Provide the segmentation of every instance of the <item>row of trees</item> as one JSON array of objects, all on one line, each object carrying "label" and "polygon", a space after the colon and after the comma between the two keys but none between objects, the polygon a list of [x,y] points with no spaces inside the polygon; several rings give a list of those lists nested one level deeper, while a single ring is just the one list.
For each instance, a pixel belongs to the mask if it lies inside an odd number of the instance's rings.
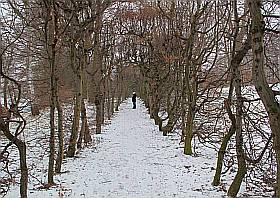
[{"label": "row of trees", "polygon": [[[125,82],[131,80],[125,77],[131,74],[130,68],[126,69],[121,56],[115,53],[118,36],[109,32],[110,28],[114,25],[110,20],[105,20],[115,2],[101,1],[59,1],[53,0],[31,1],[14,1],[10,0],[1,2],[1,86],[1,99],[0,128],[4,133],[3,140],[8,139],[8,143],[1,148],[1,163],[6,164],[3,170],[8,172],[9,152],[11,145],[15,144],[19,150],[21,171],[21,187],[20,191],[21,197],[27,197],[28,171],[26,160],[26,146],[23,136],[25,125],[30,120],[25,120],[23,114],[25,106],[31,106],[33,115],[39,114],[39,110],[49,107],[50,112],[49,119],[50,126],[48,176],[47,186],[55,185],[54,174],[61,172],[62,161],[64,157],[74,157],[77,150],[92,142],[93,124],[96,135],[101,133],[101,127],[104,123],[105,117],[109,119],[115,110],[117,111],[122,100],[127,97],[129,88]],[[62,105],[73,101],[74,100],[72,128],[65,128],[65,119]],[[89,123],[86,104],[95,104],[95,123]],[[1,187],[2,192],[6,190]]]},{"label": "row of trees", "polygon": [[[0,128],[4,135],[10,141],[1,151],[0,159],[2,164],[6,162],[9,147],[14,144],[19,148],[21,159],[21,197],[27,197],[27,177],[26,148],[22,134],[27,121],[22,114],[20,108],[26,100],[36,115],[36,108],[50,107],[50,122],[48,184],[54,185],[54,174],[61,171],[62,158],[73,157],[78,149],[91,142],[92,134],[89,130],[93,124],[96,134],[100,133],[106,116],[108,120],[121,103],[134,89],[139,92],[160,131],[166,136],[176,130],[181,131],[181,140],[184,145],[184,153],[191,156],[194,152],[194,138],[206,146],[211,145],[217,149],[217,164],[213,184],[217,187],[221,182],[222,172],[227,173],[232,169],[236,169],[236,175],[228,190],[228,195],[235,197],[245,177],[249,185],[253,185],[259,189],[265,186],[265,190],[275,189],[276,197],[280,196],[280,173],[277,169],[280,165],[279,113],[278,92],[275,88],[279,78],[279,2],[253,0],[239,1],[153,1],[47,0],[26,0],[20,1],[2,0],[0,41],[1,57],[1,97]],[[63,106],[74,97],[74,114],[71,128],[64,128]],[[89,123],[87,119],[87,104],[95,104],[95,123]],[[69,134],[69,141],[65,142],[65,137]]]},{"label": "row of trees", "polygon": [[213,181],[213,185],[219,186],[223,169],[227,172],[235,166],[237,172],[228,190],[228,195],[233,197],[237,195],[242,182],[246,179],[249,185],[261,188],[266,184],[267,190],[275,189],[275,196],[279,198],[279,171],[275,169],[279,166],[278,148],[279,122],[279,106],[277,86],[279,79],[279,10],[279,3],[269,1],[265,2],[257,1],[198,1],[189,2],[177,1],[154,1],[129,5],[121,15],[127,33],[125,37],[129,39],[128,47],[129,53],[128,61],[140,67],[142,83],[140,89],[141,95],[150,111],[150,115],[164,135],[173,131],[175,126],[180,127],[182,140],[184,144],[184,154],[189,155],[193,154],[193,139],[198,138],[201,143],[211,144],[218,148],[216,172]]}]

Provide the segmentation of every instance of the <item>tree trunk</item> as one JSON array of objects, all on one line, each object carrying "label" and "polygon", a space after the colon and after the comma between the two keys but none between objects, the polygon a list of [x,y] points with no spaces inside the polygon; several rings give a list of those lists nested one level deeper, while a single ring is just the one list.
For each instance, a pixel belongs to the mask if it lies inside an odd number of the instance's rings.
[{"label": "tree trunk", "polygon": [[21,172],[20,187],[20,192],[21,198],[27,198],[27,194],[28,178],[28,171],[26,157],[26,144],[15,136],[10,132],[8,126],[1,117],[0,120],[0,129],[9,140],[10,141],[16,145],[19,151],[20,159],[20,168]]},{"label": "tree trunk", "polygon": [[153,114],[154,110],[154,104],[153,95],[153,91],[152,91],[150,83],[149,82],[148,91],[148,104],[149,108],[148,111],[150,115],[150,118],[153,119],[154,119],[154,112]]},{"label": "tree trunk", "polygon": [[26,157],[26,146],[25,142],[21,141],[20,141],[16,144],[17,146],[19,151],[20,159],[20,167],[21,173],[20,186],[20,190],[21,198],[27,198],[27,194],[28,176],[28,171]]},{"label": "tree trunk", "polygon": [[234,85],[237,99],[236,114],[236,126],[235,124],[236,130],[236,151],[237,155],[238,167],[237,173],[228,191],[228,196],[232,197],[236,197],[236,196],[239,191],[242,181],[246,174],[247,170],[247,168],[243,146],[242,122],[243,113],[242,112],[242,108],[243,104],[241,92],[241,77],[239,67],[239,65],[237,65],[233,64]]},{"label": "tree trunk", "polygon": [[170,133],[172,131],[176,123],[176,120],[173,112],[169,112],[171,113],[168,113],[168,121],[166,125],[162,127],[163,136],[167,136],[169,132]]},{"label": "tree trunk", "polygon": [[119,111],[119,107],[121,103],[122,91],[123,93],[122,84],[123,83],[122,80],[121,73],[119,73],[117,79],[118,77],[117,84],[117,100],[115,108],[115,111]]},{"label": "tree trunk", "polygon": [[[227,133],[223,139],[221,146],[218,153],[218,157],[215,175],[214,177],[213,184],[215,186],[219,185],[222,168],[223,160],[226,148],[229,141],[232,136],[236,131],[237,130],[236,125],[236,119],[231,110],[230,106],[232,98],[233,86],[235,86],[238,91],[239,101],[239,114],[241,114],[242,113],[240,108],[242,107],[241,101],[240,84],[240,72],[239,70],[240,64],[248,52],[251,48],[251,36],[248,35],[247,39],[243,44],[242,42],[242,47],[237,51],[234,53],[231,59],[230,67],[232,72],[232,79],[230,85],[229,97],[228,98],[225,102],[225,107],[231,121],[231,126],[228,133]],[[244,35],[237,35],[238,32],[236,32],[235,44],[233,45],[236,45],[236,43],[241,43],[242,39]],[[238,189],[234,190],[232,190],[231,194],[235,194],[236,193],[232,191],[240,190]],[[239,39],[236,38],[239,36]],[[237,30],[235,31],[238,31],[238,27]],[[241,172],[243,171],[242,169]]]},{"label": "tree trunk", "polygon": [[56,98],[55,89],[56,91],[55,84],[55,59],[54,61],[55,57],[54,51],[53,53],[52,60],[50,60],[51,74],[51,89],[50,108],[50,128],[49,147],[50,150],[49,155],[48,176],[48,183],[49,185],[53,185],[54,183],[53,176],[54,178],[54,164],[55,146],[55,96]]},{"label": "tree trunk", "polygon": [[[79,130],[80,121],[81,107],[81,103],[83,95],[83,61],[80,61],[76,70],[74,70],[76,73],[76,81],[75,79],[76,84],[76,88],[74,114],[72,125],[71,133],[69,143],[67,154],[67,157],[74,157],[76,151],[77,141]],[[76,53],[75,43],[71,43],[70,53],[71,55],[71,62],[72,68],[75,68],[75,61]]]},{"label": "tree trunk", "polygon": [[48,14],[45,22],[47,27],[45,34],[46,42],[46,49],[48,54],[48,58],[50,70],[50,90],[51,94],[50,99],[50,128],[49,147],[50,151],[49,153],[48,176],[48,185],[54,185],[54,177],[55,145],[55,113],[56,101],[56,97],[58,97],[56,80],[57,80],[56,54],[57,34],[58,28],[57,23],[58,25],[58,18],[55,1],[51,0],[49,4],[45,4],[47,11],[48,9]]},{"label": "tree trunk", "polygon": [[153,119],[155,120],[155,124],[159,126],[159,131],[162,131],[162,120],[158,114],[159,114],[159,109],[160,111],[159,104],[159,100],[157,100],[154,96],[154,102],[153,106],[154,106],[152,114],[153,114]]},{"label": "tree trunk", "polygon": [[194,126],[194,122],[196,111],[196,106],[198,89],[197,80],[195,76],[198,74],[194,73],[193,76],[194,76],[191,80],[191,86],[189,83],[188,102],[188,109],[186,121],[186,125],[184,135],[185,133],[184,146],[184,154],[189,155],[193,154],[192,153],[192,142]]},{"label": "tree trunk", "polygon": [[265,59],[264,52],[264,36],[265,22],[263,21],[263,17],[261,13],[261,7],[262,5],[261,0],[248,0],[249,6],[249,10],[251,15],[252,21],[252,36],[253,64],[252,71],[253,77],[253,81],[256,89],[263,103],[268,114],[270,127],[272,131],[273,139],[273,145],[276,155],[277,166],[276,185],[276,197],[280,197],[280,108],[279,104],[275,98],[275,95],[269,86],[266,80],[264,68],[264,63]]},{"label": "tree trunk", "polygon": [[225,108],[231,122],[231,125],[228,132],[223,138],[222,143],[218,152],[218,156],[215,174],[212,184],[217,187],[220,183],[220,179],[222,171],[224,157],[228,143],[233,135],[235,134],[236,130],[236,120],[235,116],[232,112],[231,108],[232,94],[234,89],[233,84],[233,75],[230,84],[228,100],[227,98],[224,102],[224,108]]},{"label": "tree trunk", "polygon": [[81,104],[81,122],[82,122],[80,131],[79,136],[78,142],[77,143],[77,147],[78,149],[82,148],[82,143],[85,138],[86,122],[86,110],[85,106],[84,99],[82,99]]},{"label": "tree trunk", "polygon": [[149,111],[150,106],[149,108],[149,97],[148,86],[149,86],[147,81],[144,77],[143,88],[140,90],[142,90],[141,93],[141,98],[144,100],[145,106]]},{"label": "tree trunk", "polygon": [[[26,156],[26,145],[24,141],[20,140],[17,136],[19,132],[17,131],[13,134],[17,135],[13,135],[10,131],[9,126],[9,119],[10,117],[8,115],[8,121],[5,122],[1,116],[0,119],[0,131],[2,131],[7,139],[13,144],[15,144],[18,149],[20,158],[20,169],[21,173],[20,184],[20,192],[21,198],[27,198],[28,176],[28,172]],[[11,78],[9,78],[9,80],[13,81],[17,86],[18,90],[18,94],[17,95],[18,97],[15,104],[17,109],[20,100],[21,92],[21,85],[15,80]],[[3,53],[1,50],[0,59],[0,73],[1,77],[4,77],[4,79],[8,80],[8,78],[5,74],[4,76],[3,67]],[[23,121],[18,122],[19,125],[16,130],[21,129],[23,133],[23,131],[25,126],[25,120],[20,116]],[[1,42],[1,37],[0,40]]]},{"label": "tree trunk", "polygon": [[[104,90],[102,86],[103,86],[103,68],[103,61],[101,49],[101,35],[100,35],[102,27],[102,18],[101,14],[103,13],[98,13],[96,17],[95,23],[94,34],[94,41],[95,45],[94,47],[93,64],[93,68],[95,71],[95,88],[94,92],[95,92],[94,98],[94,102],[96,107],[96,134],[100,134],[101,132],[101,127],[103,119],[104,106],[103,102],[103,92]],[[96,9],[100,9],[101,7],[101,1],[97,1],[96,4]]]},{"label": "tree trunk", "polygon": [[185,82],[184,84],[185,78],[184,76],[183,78],[184,80],[183,79],[182,88],[182,92],[181,107],[181,121],[182,119],[181,128],[181,132],[182,130],[181,137],[181,141],[179,142],[184,142],[186,134],[185,135],[186,127],[186,121],[185,123],[186,117],[186,91]]},{"label": "tree trunk", "polygon": [[[184,129],[186,129],[181,133],[184,134],[184,154],[189,155],[193,154],[192,153],[192,140],[193,126],[193,122],[194,116],[192,110],[190,98],[191,100],[192,96],[190,81],[190,76],[191,60],[193,53],[194,39],[195,41],[196,32],[195,32],[197,24],[196,18],[198,11],[199,7],[198,7],[195,13],[195,14],[191,20],[190,34],[188,38],[186,50],[186,64],[184,69],[183,90],[184,94],[184,98],[187,99],[186,104],[188,106],[187,113],[185,113],[186,117],[186,121],[184,125]],[[183,103],[185,102],[184,100]],[[184,119],[183,122],[185,121]]]},{"label": "tree trunk", "polygon": [[105,112],[106,105],[105,101],[106,103],[105,98],[105,89],[100,96],[101,106],[101,124],[104,124],[105,118]]},{"label": "tree trunk", "polygon": [[115,101],[115,97],[116,87],[115,87],[113,88],[112,89],[112,94],[111,103],[111,107],[110,105],[111,109],[110,112],[112,116],[114,113]]},{"label": "tree trunk", "polygon": [[[61,171],[62,163],[64,156],[64,139],[63,122],[63,110],[62,110],[58,94],[58,90],[57,92],[56,97],[56,106],[58,114],[58,139],[59,143],[58,152],[56,160],[55,171],[56,173],[60,173]],[[58,81],[56,79],[56,85]],[[56,86],[57,88],[59,87],[57,86]]]},{"label": "tree trunk", "polygon": [[[83,52],[83,57],[82,78],[82,92],[81,109],[82,124],[81,131],[83,127],[84,129],[84,131],[83,140],[85,144],[86,145],[92,142],[92,140],[89,128],[87,114],[86,109],[86,105],[85,101],[88,97],[88,82],[86,76],[86,69],[85,69],[87,64],[88,56],[87,54]],[[90,43],[90,40],[88,40],[90,36],[89,35],[84,39],[86,39],[86,43]],[[82,131],[81,132],[82,134]]]},{"label": "tree trunk", "polygon": [[[229,141],[234,134],[236,130],[235,123],[232,123],[231,127],[230,127],[229,131],[224,137],[222,141],[222,143],[218,152],[218,157],[216,167],[215,175],[212,183],[214,186],[218,186],[220,184],[221,172],[222,174],[223,161],[226,149]],[[235,121],[235,118],[234,119]]]},{"label": "tree trunk", "polygon": [[171,100],[170,96],[171,96],[174,89],[175,88],[172,88],[168,95],[167,106],[168,121],[166,125],[162,127],[163,136],[167,136],[167,134],[171,132],[173,129],[177,121],[177,117],[175,117],[175,113],[178,109],[178,97],[177,93],[173,102],[172,106],[171,107]]},{"label": "tree trunk", "polygon": [[195,115],[194,110],[191,110],[191,105],[189,105],[188,113],[187,114],[186,125],[184,135],[185,133],[184,146],[184,154],[189,155],[193,154],[192,153],[192,143],[193,131],[194,121],[194,117]]},{"label": "tree trunk", "polygon": [[[79,73],[80,71],[80,87],[80,92],[81,96],[80,101],[80,116],[79,121],[81,117],[81,126],[79,134],[79,138],[77,143],[77,147],[78,149],[82,148],[82,144],[85,139],[86,128],[87,122],[86,109],[84,100],[87,98],[87,85],[86,87],[87,82],[86,81],[84,68],[85,68],[87,60],[87,56],[84,52],[84,49],[81,53],[82,55],[80,63],[80,67],[78,70]],[[78,131],[78,128],[77,129]]]},{"label": "tree trunk", "polygon": [[[250,42],[250,36],[248,33],[247,39],[243,47],[243,52],[239,50],[241,42],[244,36],[243,32],[239,33],[239,28],[237,6],[237,2],[236,0],[232,2],[233,4],[235,24],[235,28],[233,48],[231,64],[232,77],[236,95],[236,137],[235,137],[238,168],[237,173],[228,191],[228,195],[232,197],[236,197],[236,196],[239,191],[242,181],[246,174],[247,170],[247,166],[245,158],[245,155],[243,147],[243,137],[242,130],[243,110],[242,112],[243,102],[241,88],[241,79],[240,64],[247,52],[250,48],[248,42]],[[237,48],[239,51],[236,53]]]},{"label": "tree trunk", "polygon": [[102,107],[101,100],[102,96],[101,94],[97,94],[96,98],[95,98],[96,114],[96,134],[101,134],[102,117]]},{"label": "tree trunk", "polygon": [[106,81],[107,83],[106,82],[107,86],[106,85],[107,93],[107,98],[106,102],[107,101],[106,103],[107,115],[109,121],[111,118],[111,98],[112,98],[110,90],[111,90],[111,85],[109,77]]},{"label": "tree trunk", "polygon": [[92,140],[89,128],[87,116],[86,110],[86,106],[84,100],[82,100],[82,107],[81,111],[83,119],[82,120],[82,129],[84,126],[84,142],[87,146],[87,144],[92,142]]},{"label": "tree trunk", "polygon": [[74,110],[74,118],[73,118],[71,134],[69,144],[67,155],[69,157],[74,157],[76,150],[77,141],[79,129],[80,117],[81,109],[82,91],[82,82],[81,75],[80,71],[76,71],[78,72],[77,77],[77,86],[76,95],[75,99],[76,99]]},{"label": "tree trunk", "polygon": [[3,89],[4,87],[3,93],[4,91],[3,95],[4,99],[4,107],[8,109],[8,98],[7,94],[8,88],[8,81],[5,77],[4,80],[4,86]]},{"label": "tree trunk", "polygon": [[151,108],[152,106],[151,113],[152,117],[155,121],[155,124],[159,126],[159,131],[162,131],[162,120],[160,116],[159,117],[160,105],[160,99],[158,91],[159,93],[159,87],[157,82],[151,82],[151,91],[152,91],[151,95],[152,101],[151,101],[152,103]]}]

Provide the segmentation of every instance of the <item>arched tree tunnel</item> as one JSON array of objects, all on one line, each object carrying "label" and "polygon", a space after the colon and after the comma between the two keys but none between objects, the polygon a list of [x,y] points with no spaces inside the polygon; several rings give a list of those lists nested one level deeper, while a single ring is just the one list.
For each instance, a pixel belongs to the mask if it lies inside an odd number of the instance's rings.
[{"label": "arched tree tunnel", "polygon": [[[13,144],[25,155],[25,143],[20,141],[27,120],[24,116],[24,105],[31,106],[33,115],[49,108],[50,131],[49,144],[48,185],[54,185],[53,174],[61,172],[62,161],[66,157],[74,157],[79,149],[91,143],[95,134],[100,134],[106,120],[110,120],[123,101],[129,100],[133,92],[143,101],[163,137],[173,133],[180,133],[183,154],[195,156],[195,147],[214,147],[217,152],[217,165],[213,185],[220,185],[222,170],[235,170],[236,174],[228,191],[229,196],[236,197],[242,181],[261,189],[259,180],[267,184],[263,189],[274,189],[276,198],[280,196],[280,133],[279,128],[280,110],[278,98],[279,92],[279,2],[253,0],[209,1],[200,0],[192,1],[148,1],[136,0],[124,1],[56,0],[22,1],[4,0],[1,6],[0,25],[1,95],[0,128],[8,145],[1,147],[0,163],[4,160],[9,147]],[[26,171],[22,169],[22,197],[26,197]],[[73,111],[71,115],[65,115],[63,108],[68,105]],[[88,120],[89,106],[94,110],[94,119]],[[261,171],[271,176],[264,178],[262,174],[253,174]],[[20,123],[19,128],[8,127]],[[24,163],[27,156],[20,156]]]}]

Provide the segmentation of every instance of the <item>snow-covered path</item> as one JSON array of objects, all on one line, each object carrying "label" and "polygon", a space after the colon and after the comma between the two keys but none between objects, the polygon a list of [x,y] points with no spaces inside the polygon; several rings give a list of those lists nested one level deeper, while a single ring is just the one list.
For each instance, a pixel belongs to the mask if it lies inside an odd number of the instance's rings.
[{"label": "snow-covered path", "polygon": [[[211,167],[213,167],[213,162],[206,158],[196,158],[183,156],[182,151],[179,147],[178,138],[170,136],[164,138],[150,119],[143,104],[139,101],[137,109],[132,109],[130,100],[120,106],[120,110],[112,120],[110,125],[106,126],[104,132],[98,137],[100,140],[96,150],[87,150],[80,154],[84,159],[78,158],[71,163],[69,158],[65,168],[71,173],[61,175],[60,181],[66,181],[66,183],[62,182],[62,185],[71,190],[64,193],[72,196],[70,197],[125,198],[172,197],[221,197],[221,194],[216,191],[211,191],[211,181],[213,174]],[[199,175],[202,168],[204,175]]]},{"label": "snow-covered path", "polygon": [[179,145],[179,139],[178,135],[174,135],[163,137],[149,117],[146,109],[140,100],[136,109],[132,109],[132,105],[129,100],[122,104],[119,111],[113,117],[110,124],[105,126],[102,134],[95,136],[97,143],[96,148],[87,148],[78,154],[78,158],[66,159],[63,169],[69,172],[56,176],[56,182],[61,186],[47,191],[32,191],[29,197],[59,197],[59,193],[62,197],[111,198],[169,198],[173,197],[178,198],[188,198],[195,197],[200,198],[207,197],[222,197],[222,193],[210,185],[214,174],[215,154],[202,152],[198,157],[185,156]]}]

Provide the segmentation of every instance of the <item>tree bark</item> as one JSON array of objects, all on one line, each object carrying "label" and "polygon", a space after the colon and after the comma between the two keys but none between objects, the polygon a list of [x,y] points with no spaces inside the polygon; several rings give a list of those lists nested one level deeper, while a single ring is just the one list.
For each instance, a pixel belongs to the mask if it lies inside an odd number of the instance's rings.
[{"label": "tree bark", "polygon": [[[110,109],[111,107],[110,114],[113,115],[114,114],[115,104],[115,99],[116,87],[112,87],[112,94],[111,98],[112,96],[111,100],[111,104]],[[112,86],[113,86],[112,82],[111,85]]]},{"label": "tree bark", "polygon": [[55,53],[53,48],[52,58],[50,61],[51,74],[51,78],[50,82],[51,86],[51,90],[50,107],[50,128],[49,147],[49,157],[48,176],[48,183],[49,185],[53,185],[54,183],[53,176],[54,178],[54,163],[55,145],[55,94],[56,96],[55,92],[56,88],[55,87]]},{"label": "tree bark", "polygon": [[112,92],[111,94],[112,87],[110,81],[110,79],[108,78],[106,79],[106,83],[107,87],[106,85],[107,94],[107,98],[106,102],[107,101],[106,103],[107,117],[109,121],[111,118],[111,106]]},{"label": "tree bark", "polygon": [[46,49],[47,51],[50,70],[50,126],[49,149],[49,153],[48,176],[48,185],[54,185],[54,176],[55,146],[55,115],[56,99],[58,96],[57,89],[58,91],[56,79],[57,80],[56,54],[56,45],[58,40],[57,36],[58,30],[58,16],[56,8],[56,5],[54,0],[52,0],[45,4],[47,12],[47,16],[45,20],[45,35]]},{"label": "tree bark", "polygon": [[198,88],[196,75],[197,75],[195,66],[192,62],[194,45],[197,35],[198,21],[200,17],[201,17],[207,6],[207,3],[205,6],[202,11],[201,8],[201,1],[197,1],[197,7],[195,12],[191,19],[190,34],[187,40],[186,57],[186,64],[184,74],[185,79],[184,80],[184,91],[186,95],[186,98],[188,98],[187,105],[188,103],[188,110],[187,114],[185,130],[183,133],[185,135],[184,140],[184,154],[189,155],[193,154],[192,153],[192,143],[194,124],[194,120],[196,112],[196,104]]},{"label": "tree bark", "polygon": [[[230,85],[229,97],[228,98],[225,102],[225,108],[229,117],[231,121],[231,126],[228,133],[224,136],[221,146],[218,153],[218,158],[216,168],[215,177],[214,175],[213,185],[215,186],[219,185],[220,181],[220,176],[221,176],[223,160],[227,145],[231,137],[233,136],[237,129],[236,124],[237,126],[237,122],[235,116],[232,112],[230,107],[232,99],[232,93],[235,87],[238,97],[238,116],[243,113],[242,112],[242,102],[240,86],[240,73],[239,68],[242,61],[248,52],[251,48],[251,37],[249,32],[247,38],[242,44],[240,48],[235,52],[231,54],[233,54],[230,62],[230,70],[232,73],[232,77]],[[238,30],[236,30],[236,33],[234,41],[235,42],[234,47],[235,48],[233,49],[238,48],[237,43],[241,43],[243,37],[243,33],[240,35],[238,35]],[[232,186],[231,194],[235,194],[238,192],[239,188],[234,190]],[[243,151],[239,149],[239,156],[244,157],[240,152],[242,152]],[[246,163],[242,160],[240,160],[240,162],[242,167],[242,163]],[[244,171],[245,170],[241,170],[240,172]],[[236,140],[239,141],[240,138]],[[239,174],[239,176],[241,175],[243,174]],[[240,147],[241,145],[237,146]]]},{"label": "tree bark", "polygon": [[231,99],[227,99],[225,102],[225,107],[228,115],[231,121],[231,125],[228,132],[223,138],[222,143],[219,149],[218,153],[218,157],[216,167],[215,175],[212,183],[214,186],[218,186],[220,184],[221,172],[222,174],[223,161],[226,150],[228,143],[233,135],[235,134],[236,128],[236,120],[231,110],[230,103]]},{"label": "tree bark", "polygon": [[[239,50],[240,46],[239,43],[241,43],[244,36],[243,32],[239,33],[239,27],[237,6],[237,2],[236,0],[232,2],[233,4],[235,24],[234,39],[232,56],[231,65],[232,77],[236,95],[236,126],[235,124],[236,130],[236,137],[235,135],[236,148],[238,167],[237,173],[228,191],[228,195],[232,197],[236,197],[236,196],[239,191],[242,181],[245,176],[247,172],[247,166],[245,158],[245,155],[243,147],[243,137],[242,130],[243,122],[242,124],[243,116],[243,110],[242,112],[243,102],[241,90],[241,79],[240,64],[247,52],[250,48],[250,42],[251,40],[250,33],[248,33],[246,41],[244,44],[243,49]],[[235,52],[239,49],[238,53]]]},{"label": "tree bark", "polygon": [[271,88],[269,86],[266,80],[264,68],[264,63],[265,59],[264,52],[264,35],[265,23],[262,16],[261,11],[261,7],[262,5],[261,0],[248,0],[250,15],[251,13],[252,25],[252,40],[253,62],[252,72],[253,76],[253,82],[256,89],[263,103],[268,114],[270,127],[272,132],[273,138],[273,145],[276,155],[277,166],[276,185],[276,197],[280,197],[280,107]]},{"label": "tree bark", "polygon": [[75,101],[74,114],[74,118],[73,118],[71,134],[69,144],[67,155],[69,157],[74,157],[76,150],[78,134],[79,130],[80,120],[81,109],[82,91],[82,79],[81,70],[80,67],[77,71],[76,82],[76,94]]},{"label": "tree bark", "polygon": [[[120,74],[121,75],[123,74],[119,73],[118,72],[117,79],[117,86],[116,91],[117,89],[117,100],[116,102],[115,111],[119,111],[119,106],[121,102],[122,90],[123,92],[121,84],[122,83],[121,78]],[[118,71],[120,70],[119,68]]]},{"label": "tree bark", "polygon": [[192,153],[192,145],[193,131],[194,123],[195,111],[192,106],[194,106],[190,104],[189,107],[187,115],[185,131],[184,134],[185,134],[184,145],[184,154],[189,155],[193,154]]},{"label": "tree bark", "polygon": [[10,141],[15,144],[19,151],[20,159],[20,168],[21,172],[20,187],[20,192],[21,198],[27,198],[27,194],[28,178],[28,172],[26,156],[26,143],[19,139],[11,133],[8,127],[8,126],[2,118],[0,118],[0,129],[9,140]]},{"label": "tree bark", "polygon": [[77,148],[80,149],[82,148],[82,144],[85,138],[86,122],[86,113],[84,99],[82,99],[81,104],[81,122],[82,122],[80,131],[78,140],[77,144]]},{"label": "tree bark", "polygon": [[[61,171],[62,163],[64,156],[64,139],[63,122],[63,111],[60,102],[58,94],[58,90],[57,92],[56,97],[56,106],[58,114],[58,145],[59,143],[57,158],[56,157],[55,171],[56,173],[60,173]],[[58,88],[58,84],[57,86],[58,81],[56,78],[56,88]]]},{"label": "tree bark", "polygon": [[[100,134],[101,132],[101,128],[103,117],[104,108],[103,99],[103,92],[102,88],[103,84],[103,65],[102,60],[103,62],[101,51],[101,44],[100,35],[102,27],[102,13],[98,13],[96,17],[94,33],[94,41],[95,45],[94,48],[93,67],[96,73],[95,76],[95,96],[94,101],[96,108],[96,134]],[[101,2],[96,3],[96,9],[100,9],[101,7]]]},{"label": "tree bark", "polygon": [[84,129],[84,136],[82,133],[82,135],[84,138],[84,143],[87,144],[92,142],[92,140],[89,128],[87,116],[86,107],[84,100],[83,98],[82,103],[81,110],[82,124],[81,131],[83,127]]},{"label": "tree bark", "polygon": [[96,134],[101,134],[102,117],[102,106],[101,102],[102,98],[101,92],[100,94],[97,94],[95,98],[96,114]]},{"label": "tree bark", "polygon": [[234,80],[236,96],[237,97],[236,116],[236,122],[235,126],[236,130],[236,137],[235,135],[236,143],[236,150],[237,156],[238,168],[237,173],[228,191],[228,196],[232,197],[236,197],[236,196],[239,191],[242,181],[245,176],[247,171],[247,167],[245,157],[243,146],[242,122],[243,117],[242,108],[243,104],[241,92],[241,77],[239,67],[238,65],[234,65],[237,67],[233,67]]}]

